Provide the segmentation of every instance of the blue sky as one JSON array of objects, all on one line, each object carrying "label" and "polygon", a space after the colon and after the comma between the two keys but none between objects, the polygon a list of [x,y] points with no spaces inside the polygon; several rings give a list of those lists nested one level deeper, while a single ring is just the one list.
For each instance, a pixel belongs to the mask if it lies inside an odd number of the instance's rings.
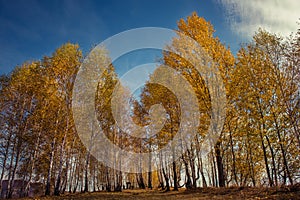
[{"label": "blue sky", "polygon": [[187,0],[118,0],[120,1],[112,0],[85,1],[67,0],[40,1],[30,0],[0,0],[0,74],[9,73],[16,65],[20,65],[27,60],[41,59],[44,55],[50,55],[58,47],[64,43],[69,41],[74,43],[78,43],[83,51],[87,52],[95,45],[107,38],[122,31],[139,27],[155,26],[175,29],[177,21],[181,18],[185,18],[194,11],[197,11],[199,15],[212,22],[217,30],[217,33],[228,45],[234,41],[230,38],[229,28],[227,31],[224,23],[221,6],[215,2],[211,1]]},{"label": "blue sky", "polygon": [[[68,41],[79,44],[84,53],[87,53],[94,45],[98,44],[110,36],[129,29],[148,26],[175,29],[177,21],[181,18],[185,18],[194,11],[212,23],[216,30],[216,35],[227,45],[231,46],[233,52],[236,52],[241,42],[247,42],[249,39],[249,33],[253,33],[258,26],[265,26],[275,31],[282,30],[288,32],[297,28],[296,22],[299,17],[297,10],[300,6],[297,0],[287,0],[283,1],[271,0],[260,1],[256,0],[250,1],[253,3],[241,3],[237,0],[117,0],[100,0],[96,1],[68,0],[54,0],[50,1],[42,0],[0,0],[0,74],[11,72],[14,67],[21,64],[27,60],[33,60],[40,59],[46,55],[50,55],[57,48]],[[276,18],[278,14],[285,14],[285,18],[280,20]],[[273,10],[277,12],[272,16]],[[255,5],[255,1],[261,2]]]}]

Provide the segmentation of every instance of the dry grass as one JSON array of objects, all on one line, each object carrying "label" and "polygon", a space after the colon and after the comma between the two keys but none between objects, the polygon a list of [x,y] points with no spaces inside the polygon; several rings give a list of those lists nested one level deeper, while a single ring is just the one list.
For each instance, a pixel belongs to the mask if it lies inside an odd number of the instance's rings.
[{"label": "dry grass", "polygon": [[122,192],[101,192],[78,194],[68,194],[58,197],[43,197],[35,198],[33,199],[50,200],[60,200],[64,199],[71,200],[77,200],[81,199],[85,200],[100,200],[104,199],[111,200],[163,200],[194,200],[198,199],[202,200],[215,199],[221,200],[226,199],[278,199],[282,200],[295,199],[300,199],[300,184],[292,187],[264,188],[240,187],[218,188],[201,188],[194,190],[187,191],[183,189],[179,191],[173,191],[167,192],[156,190],[125,190]]}]

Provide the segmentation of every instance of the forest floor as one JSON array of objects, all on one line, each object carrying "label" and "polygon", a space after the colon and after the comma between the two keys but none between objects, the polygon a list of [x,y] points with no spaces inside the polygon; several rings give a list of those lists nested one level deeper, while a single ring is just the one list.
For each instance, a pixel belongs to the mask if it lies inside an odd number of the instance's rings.
[{"label": "forest floor", "polygon": [[192,200],[197,199],[201,200],[216,199],[220,200],[227,199],[281,199],[279,200],[300,199],[300,184],[290,187],[264,188],[242,187],[216,188],[201,188],[194,190],[189,190],[181,189],[178,191],[174,191],[166,192],[158,190],[124,190],[121,192],[98,192],[90,193],[72,194],[68,194],[57,197],[48,197],[28,198],[24,199],[47,200],[60,200],[64,199],[69,200],[77,200],[81,199],[86,200],[100,200],[104,199],[111,200],[150,200]]}]

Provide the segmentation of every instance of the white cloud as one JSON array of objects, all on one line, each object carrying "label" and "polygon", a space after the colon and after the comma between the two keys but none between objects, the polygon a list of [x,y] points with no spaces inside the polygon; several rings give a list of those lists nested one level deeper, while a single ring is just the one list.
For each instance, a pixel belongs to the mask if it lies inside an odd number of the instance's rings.
[{"label": "white cloud", "polygon": [[291,32],[296,32],[299,26],[295,23],[299,20],[300,16],[300,0],[216,0],[220,3],[225,7],[226,11],[226,19],[231,27],[232,31],[241,36],[248,39],[253,36],[254,32],[258,30],[259,27],[263,28],[271,32],[279,34],[282,36],[289,36]]}]

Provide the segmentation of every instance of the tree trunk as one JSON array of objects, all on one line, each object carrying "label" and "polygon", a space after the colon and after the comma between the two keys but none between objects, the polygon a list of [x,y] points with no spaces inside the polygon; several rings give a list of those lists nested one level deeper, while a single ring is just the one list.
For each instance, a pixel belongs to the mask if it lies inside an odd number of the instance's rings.
[{"label": "tree trunk", "polygon": [[152,183],[152,173],[150,170],[148,173],[148,188],[152,189],[153,188]]},{"label": "tree trunk", "polygon": [[84,192],[88,192],[89,190],[88,177],[89,163],[90,157],[90,153],[88,150],[86,158],[85,173],[85,181]]},{"label": "tree trunk", "polygon": [[15,164],[13,168],[11,179],[9,181],[9,188],[7,198],[12,198],[13,190],[14,188],[13,187],[15,179],[16,172],[19,162],[20,152],[20,148],[19,150],[17,146],[17,151],[15,159]]},{"label": "tree trunk", "polygon": [[62,144],[61,143],[60,150],[60,160],[59,165],[58,174],[55,187],[54,191],[54,195],[57,196],[61,195],[60,194],[60,189],[61,179],[63,164],[63,160],[64,148],[66,137],[66,133],[65,133]]},{"label": "tree trunk", "polygon": [[163,174],[166,184],[166,190],[164,191],[170,191],[169,177],[168,176],[166,173],[165,169],[163,167],[162,170]]},{"label": "tree trunk", "polygon": [[48,195],[50,195],[51,185],[51,176],[53,165],[54,155],[55,141],[55,137],[53,141],[51,144],[51,148],[49,157],[50,157],[48,172],[48,173],[46,184],[46,188],[45,193],[46,197]]},{"label": "tree trunk", "polygon": [[[231,131],[229,132],[230,136],[230,143],[232,158],[232,165],[233,169],[232,169],[234,177],[234,180],[237,185],[238,185],[237,175],[236,170],[236,159],[234,149],[233,140]],[[230,127],[229,128],[230,130]]]},{"label": "tree trunk", "polygon": [[267,153],[266,152],[266,148],[264,144],[262,133],[260,133],[261,143],[263,151],[265,165],[268,178],[269,182],[269,184],[272,188],[273,184],[273,181],[271,177],[270,171],[268,163]]},{"label": "tree trunk", "polygon": [[221,154],[220,147],[221,149],[221,142],[219,141],[218,140],[215,146],[216,160],[218,173],[218,177],[219,187],[225,187],[225,178],[223,164]]},{"label": "tree trunk", "polygon": [[178,191],[178,183],[177,178],[178,180],[177,176],[176,163],[174,160],[172,164],[173,170],[173,175],[174,175],[173,179],[174,189],[172,190],[177,191]]},{"label": "tree trunk", "polygon": [[283,146],[283,142],[281,137],[279,128],[276,118],[275,113],[273,113],[273,115],[275,123],[276,130],[279,142],[281,152],[283,159],[284,168],[286,172],[288,178],[291,184],[292,186],[293,184],[293,180],[291,176],[288,164],[286,157],[286,153],[284,148]]},{"label": "tree trunk", "polygon": [[269,185],[272,187],[274,185],[273,180],[271,176],[270,170],[269,168],[267,155],[266,148],[264,142],[264,140],[263,131],[266,130],[264,119],[263,111],[262,110],[259,97],[257,97],[257,100],[259,108],[259,113],[262,121],[262,125],[261,123],[260,128],[262,128],[262,130],[260,130],[260,137],[263,150],[264,158],[265,165],[268,178],[269,182]]},{"label": "tree trunk", "polygon": [[107,180],[106,189],[107,192],[111,192],[111,184],[109,172],[109,169],[106,165],[106,182]]},{"label": "tree trunk", "polygon": [[272,178],[274,173],[275,186],[278,186],[277,171],[276,166],[275,157],[273,149],[271,145],[271,143],[268,136],[266,134],[265,138],[266,137],[269,148],[271,153],[272,163],[272,173],[273,171]]},{"label": "tree trunk", "polygon": [[148,188],[152,189],[153,185],[152,187],[152,169],[151,165],[152,163],[151,162],[152,158],[151,149],[151,145],[150,143],[149,156],[149,162],[148,166],[149,164],[148,179]]},{"label": "tree trunk", "polygon": [[188,189],[192,189],[192,185],[191,178],[189,170],[187,161],[184,159],[184,156],[182,156],[183,161],[185,166],[186,176],[187,179],[185,185],[187,190]]}]

